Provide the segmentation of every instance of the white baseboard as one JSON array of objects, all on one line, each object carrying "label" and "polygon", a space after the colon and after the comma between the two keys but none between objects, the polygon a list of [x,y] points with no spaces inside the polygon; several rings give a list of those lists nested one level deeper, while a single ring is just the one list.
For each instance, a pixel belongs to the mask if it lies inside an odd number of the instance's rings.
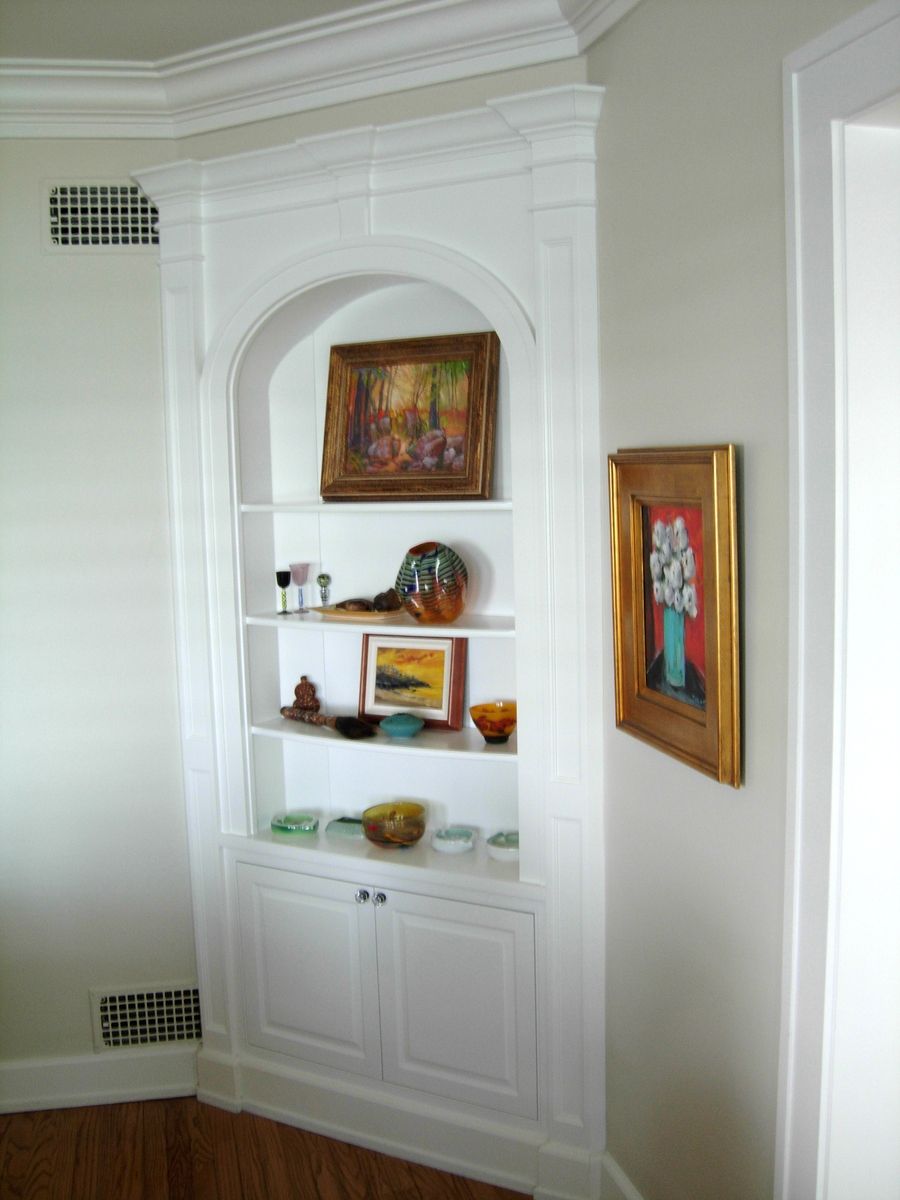
[{"label": "white baseboard", "polygon": [[196,1063],[197,1043],[187,1043],[174,1046],[158,1046],[63,1058],[17,1060],[0,1063],[0,1112],[8,1113],[195,1095],[197,1088]]},{"label": "white baseboard", "polygon": [[243,1058],[240,1066],[241,1098],[243,1110],[396,1157],[529,1194],[537,1181],[538,1152],[543,1138],[537,1126],[518,1118],[476,1117],[417,1094],[401,1096],[392,1088],[297,1070],[283,1071],[265,1061]]},{"label": "white baseboard", "polygon": [[643,1200],[642,1196],[638,1190],[612,1156],[607,1153],[602,1157],[601,1186],[601,1200]]}]

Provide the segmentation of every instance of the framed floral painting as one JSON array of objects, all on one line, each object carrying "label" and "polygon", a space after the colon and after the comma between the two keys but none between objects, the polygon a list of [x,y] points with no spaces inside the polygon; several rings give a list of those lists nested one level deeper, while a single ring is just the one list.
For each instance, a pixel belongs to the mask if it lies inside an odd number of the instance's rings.
[{"label": "framed floral painting", "polygon": [[332,346],[330,355],[320,494],[326,500],[412,500],[487,499],[491,494],[500,344],[496,333],[484,332]]},{"label": "framed floral painting", "polygon": [[723,782],[741,785],[735,447],[727,446],[624,450],[609,456],[609,480],[617,726]]}]

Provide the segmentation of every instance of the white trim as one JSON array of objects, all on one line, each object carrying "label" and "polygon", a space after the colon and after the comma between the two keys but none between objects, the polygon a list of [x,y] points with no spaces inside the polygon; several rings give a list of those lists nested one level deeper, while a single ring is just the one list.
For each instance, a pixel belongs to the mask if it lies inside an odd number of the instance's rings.
[{"label": "white trim", "polygon": [[196,1095],[197,1086],[196,1062],[198,1043],[192,1042],[173,1046],[161,1046],[69,1057],[10,1061],[0,1065],[0,1112],[19,1112]]},{"label": "white trim", "polygon": [[601,1191],[601,1200],[643,1200],[642,1196],[616,1161],[610,1154],[604,1153],[602,1160]]},{"label": "white trim", "polygon": [[401,90],[576,57],[636,5],[637,0],[413,0],[395,4],[373,4],[332,17],[316,19],[156,62],[106,62],[75,60],[0,59],[0,137],[178,138]]},{"label": "white trim", "polygon": [[[786,59],[784,66],[785,160],[787,215],[790,405],[790,599],[788,760],[783,985],[775,1191],[776,1200],[808,1200],[821,1195],[820,1164],[825,1153],[823,1087],[828,1071],[827,1013],[830,1007],[833,871],[839,840],[841,763],[836,749],[843,743],[842,643],[844,550],[841,338],[840,222],[835,202],[842,124],[890,96],[900,85],[900,1],[880,0]],[[822,571],[823,562],[834,562],[834,576]]]}]

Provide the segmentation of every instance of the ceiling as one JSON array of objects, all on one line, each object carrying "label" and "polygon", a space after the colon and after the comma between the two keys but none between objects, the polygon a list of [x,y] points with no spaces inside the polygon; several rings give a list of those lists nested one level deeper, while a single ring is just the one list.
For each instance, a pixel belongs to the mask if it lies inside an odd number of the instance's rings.
[{"label": "ceiling", "polygon": [[243,38],[362,9],[371,14],[412,7],[410,0],[215,0],[0,0],[0,58],[77,59],[96,61],[156,62]]}]

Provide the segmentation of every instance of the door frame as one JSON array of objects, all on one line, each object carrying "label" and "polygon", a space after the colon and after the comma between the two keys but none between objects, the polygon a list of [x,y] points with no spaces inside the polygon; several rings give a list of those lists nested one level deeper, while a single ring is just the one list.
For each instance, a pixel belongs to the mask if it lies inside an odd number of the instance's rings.
[{"label": "door frame", "polygon": [[[784,99],[790,386],[790,613],[788,763],[782,1014],[776,1153],[775,1200],[808,1200],[822,1195],[822,1168],[827,1150],[827,1084],[831,1035],[829,1025],[834,988],[835,870],[840,855],[841,757],[844,729],[842,672],[846,536],[845,510],[846,382],[843,371],[843,238],[839,200],[843,175],[843,125],[900,90],[900,0],[880,0],[784,60]],[[834,562],[834,573],[822,573],[822,562]]]}]

